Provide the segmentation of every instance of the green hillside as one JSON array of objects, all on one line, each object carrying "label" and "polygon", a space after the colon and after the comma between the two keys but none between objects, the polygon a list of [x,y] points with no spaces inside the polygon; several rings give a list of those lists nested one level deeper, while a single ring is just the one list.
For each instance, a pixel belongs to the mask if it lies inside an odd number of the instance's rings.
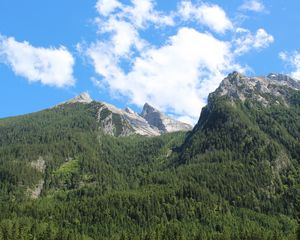
[{"label": "green hillside", "polygon": [[[253,100],[233,101],[226,97],[211,95],[208,105],[203,109],[198,123],[190,133],[171,133],[156,137],[137,136],[119,137],[105,135],[95,117],[96,113],[95,103],[85,104],[69,104],[28,115],[0,120],[0,239],[117,239],[168,239],[172,240],[197,239],[296,239],[300,237],[300,229],[298,224],[300,214],[300,92],[289,89],[288,104],[272,104],[267,107]],[[35,196],[31,193],[42,186]]]}]

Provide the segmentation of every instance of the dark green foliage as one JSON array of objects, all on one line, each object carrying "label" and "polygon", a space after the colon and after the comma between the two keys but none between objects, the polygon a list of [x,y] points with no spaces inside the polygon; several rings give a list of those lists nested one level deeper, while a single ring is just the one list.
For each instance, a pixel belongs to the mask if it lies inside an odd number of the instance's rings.
[{"label": "dark green foliage", "polygon": [[266,107],[257,102],[247,100],[243,103],[229,101],[226,97],[211,99],[207,107],[203,109],[199,122],[178,151],[181,157],[175,162],[179,167],[181,173],[187,171],[186,176],[190,177],[203,184],[216,194],[220,194],[234,206],[251,208],[256,211],[271,214],[280,213],[292,216],[299,219],[300,181],[299,155],[300,121],[299,92],[290,90],[290,103],[272,105]]},{"label": "dark green foliage", "polygon": [[[198,124],[188,136],[184,133],[167,134],[159,137],[147,137],[135,136],[118,138],[102,134],[100,124],[96,121],[97,113],[95,103],[87,104],[68,104],[41,112],[19,117],[0,120],[0,239],[144,239],[196,239],[296,239],[299,235],[300,185],[299,152],[300,126],[299,117],[300,109],[298,92],[293,92],[290,99],[290,109],[281,105],[265,108],[252,102],[238,103],[233,104],[227,99],[214,99],[203,111]],[[41,179],[45,180],[43,189],[38,199],[31,199],[29,189],[34,189]],[[44,159],[46,167],[44,172],[32,166],[32,162],[40,158]],[[121,132],[122,120],[117,116],[112,116],[116,126],[116,135]]]}]

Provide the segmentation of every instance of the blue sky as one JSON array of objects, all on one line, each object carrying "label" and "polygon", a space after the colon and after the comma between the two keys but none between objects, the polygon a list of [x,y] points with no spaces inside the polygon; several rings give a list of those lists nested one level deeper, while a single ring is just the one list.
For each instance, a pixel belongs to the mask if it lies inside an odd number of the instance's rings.
[{"label": "blue sky", "polygon": [[167,1],[157,0],[109,0],[89,1],[29,0],[25,1],[13,0],[0,0],[0,117],[14,116],[41,110],[73,97],[87,90],[94,99],[109,102],[121,107],[129,106],[139,112],[144,103],[148,102],[165,112],[181,120],[194,123],[198,119],[201,109],[205,104],[208,93],[214,90],[223,78],[230,72],[236,70],[252,75],[265,75],[271,72],[277,72],[289,74],[296,78],[300,78],[300,28],[298,28],[300,1],[270,0],[198,1],[182,0]]}]

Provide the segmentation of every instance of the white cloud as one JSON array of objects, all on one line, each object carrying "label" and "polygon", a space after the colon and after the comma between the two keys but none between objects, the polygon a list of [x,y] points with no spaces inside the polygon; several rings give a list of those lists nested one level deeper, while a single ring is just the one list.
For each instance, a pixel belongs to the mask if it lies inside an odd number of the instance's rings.
[{"label": "white cloud", "polygon": [[208,93],[214,90],[227,72],[241,67],[234,64],[231,58],[229,43],[220,41],[208,34],[199,32],[190,28],[181,28],[176,35],[171,37],[166,45],[159,48],[150,48],[134,60],[131,71],[126,73],[119,68],[113,58],[109,53],[101,51],[105,48],[98,45],[90,47],[87,52],[93,61],[97,73],[103,76],[106,83],[111,89],[129,97],[132,102],[141,106],[146,102],[150,102],[161,109],[165,111],[171,112],[179,116],[195,120],[199,117],[200,110],[205,104],[205,99]]},{"label": "white cloud", "polygon": [[[128,21],[137,28],[145,28],[147,23],[153,23],[157,25],[173,25],[174,23],[172,16],[165,15],[154,9],[154,2],[151,0],[131,0],[131,5],[122,5],[119,1],[115,0],[98,0],[96,7],[100,15],[106,17],[110,15],[116,19],[123,21],[126,19]],[[112,13],[115,11],[114,16]]]},{"label": "white cloud", "polygon": [[11,67],[15,74],[27,78],[31,82],[40,82],[46,85],[60,87],[72,86],[75,82],[73,75],[73,70],[74,60],[72,56],[65,47],[55,48],[38,48],[34,47],[27,42],[17,42],[14,38],[10,37],[9,38],[0,35],[0,60]]},{"label": "white cloud", "polygon": [[245,10],[257,12],[261,12],[265,11],[265,7],[263,3],[261,1],[257,0],[246,0],[240,8],[240,9]]},{"label": "white cloud", "polygon": [[111,13],[116,9],[120,7],[122,7],[122,5],[119,1],[115,0],[99,0],[96,5],[96,8],[100,15],[107,16]]},{"label": "white cloud", "polygon": [[126,56],[130,51],[132,47],[136,47],[136,48],[140,49],[143,47],[143,43],[140,39],[139,34],[136,28],[130,23],[122,20],[118,20],[112,17],[106,23],[102,25],[102,32],[105,33],[111,33],[112,35],[111,43],[114,49],[113,50],[114,54],[118,56]]},{"label": "white cloud", "polygon": [[237,55],[241,55],[246,53],[253,49],[258,49],[256,50],[262,49],[267,47],[272,43],[274,42],[274,37],[266,32],[265,30],[261,28],[257,30],[256,34],[252,34],[249,30],[241,28],[236,29],[237,36],[233,41],[235,48],[235,49],[234,53]]},{"label": "white cloud", "polygon": [[[115,0],[106,4],[107,0],[99,0],[96,4],[100,17],[95,20],[99,27],[99,34],[108,34],[110,37],[109,41],[103,40],[93,44],[93,46],[103,53],[102,54],[106,56],[101,62],[102,68],[98,58],[98,69],[100,68],[105,69],[111,62],[118,63],[120,58],[129,58],[132,51],[134,49],[141,52],[148,43],[140,37],[139,30],[146,28],[148,23],[154,24],[156,27],[168,25],[169,26],[174,24],[172,16],[164,15],[154,9],[154,4],[152,0],[131,0],[131,5],[124,5]],[[78,45],[77,49],[81,49],[81,45]]]},{"label": "white cloud", "polygon": [[151,0],[132,0],[133,7],[128,7],[124,9],[126,13],[130,16],[132,23],[141,28],[145,26],[147,22],[151,22],[158,25],[172,25],[174,24],[172,16],[165,15],[155,10],[154,9],[154,2]]},{"label": "white cloud", "polygon": [[194,5],[191,1],[187,0],[181,2],[181,4],[179,8],[179,13],[181,17],[185,20],[195,20],[200,24],[204,25],[208,27],[214,31],[220,33],[224,33],[224,32],[233,28],[233,24],[227,16],[225,12],[222,8],[217,5],[202,3],[199,5]]},{"label": "white cloud", "polygon": [[291,53],[285,52],[281,52],[279,55],[280,58],[285,62],[292,67],[293,71],[289,74],[296,79],[300,80],[300,53],[296,51]]},{"label": "white cloud", "polygon": [[[214,90],[228,73],[234,70],[242,71],[246,69],[238,64],[236,58],[241,55],[254,49],[261,49],[266,47],[275,39],[263,29],[259,29],[255,34],[246,29],[236,29],[220,6],[203,3],[195,5],[185,0],[179,5],[177,13],[163,13],[156,10],[154,1],[148,0],[131,0],[130,4],[118,5],[110,10],[110,14],[106,15],[102,12],[96,22],[99,27],[99,39],[86,46],[79,45],[78,50],[90,60],[96,72],[101,78],[97,80],[93,77],[93,83],[101,88],[105,87],[110,90],[113,95],[119,95],[127,97],[131,103],[140,106],[147,102],[176,117],[181,120],[195,123],[198,119],[201,109],[205,105],[208,94]],[[187,21],[195,21],[205,26],[213,32],[222,33],[231,29],[232,39],[222,41],[223,34],[216,38],[209,32],[201,32],[191,27],[186,27]],[[164,42],[156,45],[142,37],[149,28],[153,40],[160,27],[170,27],[172,34],[166,36]]]}]

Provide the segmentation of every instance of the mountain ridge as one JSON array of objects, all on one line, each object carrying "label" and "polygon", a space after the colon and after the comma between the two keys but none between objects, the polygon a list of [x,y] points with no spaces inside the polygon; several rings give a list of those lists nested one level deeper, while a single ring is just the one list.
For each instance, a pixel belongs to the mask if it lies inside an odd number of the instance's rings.
[{"label": "mountain ridge", "polygon": [[[97,109],[97,120],[106,134],[122,136],[127,136],[133,134],[137,134],[149,136],[158,136],[162,134],[167,133],[179,131],[190,131],[193,127],[190,125],[171,118],[161,112],[146,102],[141,113],[137,113],[128,107],[124,109],[120,109],[113,105],[105,102],[97,101],[93,100],[87,92],[84,92],[79,95],[65,102],[56,105],[56,107],[62,107],[66,105],[75,104],[77,103],[82,104],[93,104]],[[116,128],[114,121],[113,116],[118,116],[119,120],[122,129],[116,134]]]},{"label": "mountain ridge", "polygon": [[[213,93],[209,94],[209,98],[216,96],[225,96],[229,97],[231,101],[238,100],[243,102],[247,99],[251,99],[261,103],[265,106],[272,104],[279,104],[281,99],[285,104],[288,93],[287,87],[294,90],[300,90],[300,82],[297,80],[286,75],[281,74],[271,73],[266,76],[260,76],[248,77],[235,71],[228,75],[225,79],[223,79],[219,86]],[[277,98],[274,103],[271,101]]]},{"label": "mountain ridge", "polygon": [[[73,102],[39,112],[8,119],[0,119],[0,239],[14,240],[19,239],[87,239],[122,240],[126,239],[147,240],[152,239],[163,240],[205,240],[226,239],[297,240],[300,235],[300,91],[292,87],[268,84],[263,89],[259,87],[264,78],[250,80],[246,77],[236,75],[209,97],[207,106],[203,108],[197,125],[189,132],[168,133],[150,137],[135,134],[134,124],[128,121],[147,121],[130,109],[121,110],[111,105],[89,100],[87,96],[77,98],[78,102]],[[145,105],[143,116],[154,114],[154,119],[159,114],[155,108]],[[264,98],[268,102],[260,101],[260,97]]]}]

